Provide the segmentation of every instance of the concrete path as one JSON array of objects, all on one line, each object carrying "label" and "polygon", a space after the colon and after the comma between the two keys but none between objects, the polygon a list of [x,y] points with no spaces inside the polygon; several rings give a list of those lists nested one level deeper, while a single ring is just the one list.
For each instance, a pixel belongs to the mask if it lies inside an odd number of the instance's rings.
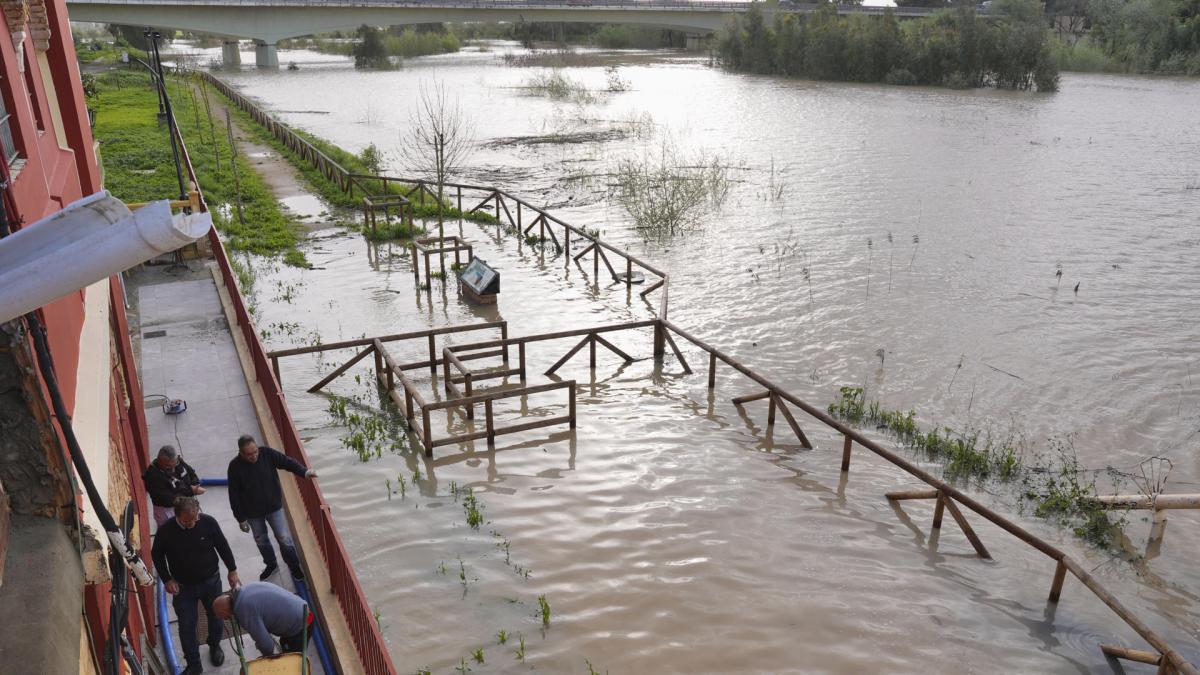
[{"label": "concrete path", "polygon": [[[225,478],[228,463],[236,454],[236,439],[243,433],[262,438],[241,367],[210,270],[200,261],[189,261],[190,270],[165,266],[145,267],[132,271],[127,281],[130,329],[140,357],[140,374],[147,404],[146,411],[151,457],[164,443],[176,446],[202,478]],[[202,511],[216,518],[232,548],[242,583],[257,581],[264,564],[250,534],[242,533],[233,517],[224,487],[210,487],[200,498]],[[238,673],[240,665],[227,640],[225,644],[226,663],[217,669],[208,662],[208,647],[200,646],[206,673]],[[166,415],[161,408],[163,397],[186,400],[187,411],[178,415]],[[280,569],[269,580],[294,592],[291,578],[280,559]],[[178,661],[184,666],[173,607],[170,612]],[[314,649],[310,649],[315,674],[322,672]],[[257,650],[247,638],[247,656],[258,657]]]}]

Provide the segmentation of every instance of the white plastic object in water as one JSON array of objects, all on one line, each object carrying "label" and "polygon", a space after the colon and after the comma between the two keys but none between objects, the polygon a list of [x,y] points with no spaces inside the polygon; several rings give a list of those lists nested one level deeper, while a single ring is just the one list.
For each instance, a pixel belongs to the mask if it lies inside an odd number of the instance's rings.
[{"label": "white plastic object in water", "polygon": [[105,190],[71,203],[59,211],[0,240],[0,322],[6,322],[60,298],[157,256],[174,251],[204,236],[213,224],[209,213],[172,216],[167,200],[154,202],[133,211]]}]

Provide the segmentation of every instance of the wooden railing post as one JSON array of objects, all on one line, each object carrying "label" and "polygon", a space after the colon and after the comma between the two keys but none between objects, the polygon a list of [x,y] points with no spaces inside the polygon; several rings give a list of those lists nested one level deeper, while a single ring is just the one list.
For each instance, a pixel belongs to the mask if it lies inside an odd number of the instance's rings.
[{"label": "wooden railing post", "polygon": [[1067,571],[1066,565],[1060,560],[1056,566],[1051,588],[1048,599],[1049,602],[1054,603],[1059,602]]},{"label": "wooden railing post", "polygon": [[572,385],[569,389],[569,427],[573,429],[576,428],[576,394],[575,387]]},{"label": "wooden railing post", "polygon": [[500,325],[501,338],[504,343],[502,346],[502,357],[503,363],[507,366],[509,362],[509,345],[507,344],[508,334],[507,320]]},{"label": "wooden railing post", "polygon": [[487,442],[489,446],[493,446],[495,442],[495,430],[493,414],[493,403],[491,399],[484,401],[485,413],[485,417],[487,437]]},{"label": "wooden railing post", "polygon": [[850,462],[853,440],[849,435],[845,435],[841,468],[841,472],[847,472],[850,467]]},{"label": "wooden railing post", "polygon": [[709,352],[709,359],[708,388],[711,390],[715,389],[715,382],[717,362],[717,358],[715,353]]},{"label": "wooden railing post", "polygon": [[937,494],[934,516],[931,530],[932,529],[940,529],[943,518],[945,503],[945,498],[944,493],[938,489]]},{"label": "wooden railing post", "polygon": [[589,348],[590,368],[595,371],[596,365],[596,339],[594,334],[589,336]]},{"label": "wooden railing post", "polygon": [[371,347],[374,357],[376,379],[377,383],[383,373],[383,363],[382,356],[376,348]]},{"label": "wooden railing post", "polygon": [[437,374],[437,361],[435,345],[435,336],[431,334],[428,337],[428,349],[431,373],[435,375]]},{"label": "wooden railing post", "polygon": [[427,408],[422,408],[423,440],[425,448],[425,455],[432,458],[433,450],[430,413]]},{"label": "wooden railing post", "polygon": [[653,358],[660,363],[662,362],[665,354],[665,335],[666,329],[661,320],[656,322],[654,327],[653,350]]},{"label": "wooden railing post", "polygon": [[768,419],[767,424],[768,430],[772,428],[775,422],[777,402],[774,392],[771,392],[768,398],[769,399],[768,410]]},{"label": "wooden railing post", "polygon": [[518,343],[519,373],[521,383],[526,381],[526,367],[525,344],[525,342]]},{"label": "wooden railing post", "polygon": [[[472,373],[468,371],[465,375],[464,389],[466,397],[470,397],[473,393],[472,382]],[[467,403],[467,419],[471,420],[474,419],[474,403]]]}]

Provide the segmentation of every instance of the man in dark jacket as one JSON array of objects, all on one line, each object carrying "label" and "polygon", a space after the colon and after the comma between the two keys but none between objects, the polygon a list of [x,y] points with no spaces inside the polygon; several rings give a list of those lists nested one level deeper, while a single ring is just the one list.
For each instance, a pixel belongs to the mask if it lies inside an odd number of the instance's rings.
[{"label": "man in dark jacket", "polygon": [[202,672],[197,635],[197,600],[203,604],[208,618],[207,644],[210,648],[210,659],[215,667],[225,662],[220,643],[223,635],[223,623],[213,610],[213,603],[222,590],[217,556],[227,567],[230,587],[237,587],[240,583],[233,555],[217,521],[211,516],[200,513],[199,502],[193,497],[178,497],[174,505],[175,517],[161,526],[154,537],[152,555],[156,569],[168,593],[174,595],[173,604],[178,620],[179,634],[187,665],[182,675],[194,675]]},{"label": "man in dark jacket", "polygon": [[231,460],[228,469],[228,491],[232,512],[243,532],[253,531],[254,541],[262,554],[266,567],[259,577],[263,582],[278,569],[277,559],[269,538],[268,525],[274,533],[284,561],[295,579],[302,580],[304,576],[282,509],[283,497],[277,469],[283,469],[305,478],[317,477],[316,471],[305,467],[275,449],[257,446],[253,437],[247,435],[238,438],[238,456]]},{"label": "man in dark jacket", "polygon": [[156,458],[142,475],[145,487],[153,503],[154,518],[157,526],[161,528],[164,523],[174,515],[173,508],[175,499],[180,496],[193,496],[203,494],[206,490],[199,485],[200,481],[194,469],[183,460],[174,446],[164,445],[160,449]]}]

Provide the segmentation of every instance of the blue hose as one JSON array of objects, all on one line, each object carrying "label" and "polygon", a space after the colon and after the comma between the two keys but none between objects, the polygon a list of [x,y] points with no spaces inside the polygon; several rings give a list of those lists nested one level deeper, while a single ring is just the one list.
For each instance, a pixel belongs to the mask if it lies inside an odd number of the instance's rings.
[{"label": "blue hose", "polygon": [[158,578],[156,600],[158,621],[161,639],[161,646],[164,653],[168,670],[171,675],[177,675],[181,671],[176,657],[174,643],[170,627],[166,599],[167,594],[162,580]]},{"label": "blue hose", "polygon": [[200,478],[200,484],[202,487],[219,486],[227,486],[229,481],[225,478]]},{"label": "blue hose", "polygon": [[[334,669],[326,647],[320,627],[319,622],[314,621],[312,634],[313,640],[315,646],[324,671],[328,675],[333,675],[338,672]],[[309,595],[305,582],[300,580],[294,580],[298,595],[305,600],[310,608],[315,606]]]}]

